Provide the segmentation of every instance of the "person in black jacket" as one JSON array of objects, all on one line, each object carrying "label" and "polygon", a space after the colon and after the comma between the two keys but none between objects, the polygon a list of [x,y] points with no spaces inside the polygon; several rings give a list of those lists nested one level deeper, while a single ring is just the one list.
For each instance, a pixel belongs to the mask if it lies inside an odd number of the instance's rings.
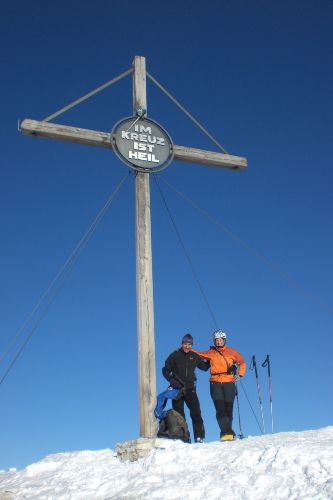
[{"label": "person in black jacket", "polygon": [[193,338],[191,334],[186,334],[182,340],[182,347],[170,354],[166,360],[162,372],[165,378],[170,382],[170,386],[176,389],[181,389],[180,397],[172,400],[173,409],[180,413],[185,419],[184,406],[184,401],[190,410],[190,414],[192,421],[194,438],[195,442],[203,442],[205,435],[205,430],[201,412],[200,405],[196,390],[196,379],[195,370],[197,367],[202,370],[207,371],[210,365],[206,360],[202,360],[196,353],[192,352]]}]

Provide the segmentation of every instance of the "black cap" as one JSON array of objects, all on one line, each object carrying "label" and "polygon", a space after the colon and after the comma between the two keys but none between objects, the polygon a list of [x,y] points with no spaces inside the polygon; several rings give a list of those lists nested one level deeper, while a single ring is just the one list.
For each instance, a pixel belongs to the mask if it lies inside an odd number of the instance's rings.
[{"label": "black cap", "polygon": [[193,345],[193,338],[191,334],[187,334],[183,336],[182,340],[182,344],[187,343],[191,343],[189,344]]}]

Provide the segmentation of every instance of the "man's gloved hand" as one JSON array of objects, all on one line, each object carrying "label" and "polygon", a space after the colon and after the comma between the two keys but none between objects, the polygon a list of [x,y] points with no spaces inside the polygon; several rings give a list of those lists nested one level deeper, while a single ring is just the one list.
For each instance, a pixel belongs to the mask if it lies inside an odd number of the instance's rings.
[{"label": "man's gloved hand", "polygon": [[239,375],[238,374],[234,375],[234,382],[237,382],[241,380],[239,379],[243,378]]},{"label": "man's gloved hand", "polygon": [[182,389],[182,384],[178,381],[176,379],[172,378],[170,381],[170,386],[175,389]]}]

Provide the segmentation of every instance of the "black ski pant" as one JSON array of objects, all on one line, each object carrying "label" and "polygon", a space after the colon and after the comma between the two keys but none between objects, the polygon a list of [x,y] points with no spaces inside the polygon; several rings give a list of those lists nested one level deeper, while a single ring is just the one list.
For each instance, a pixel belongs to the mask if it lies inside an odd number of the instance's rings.
[{"label": "black ski pant", "polygon": [[185,402],[190,411],[190,416],[192,420],[194,439],[200,438],[204,439],[205,435],[204,423],[202,418],[199,400],[195,388],[191,388],[185,390],[182,396],[178,399],[172,400],[173,409],[180,413],[185,420],[184,406],[184,402]]},{"label": "black ski pant", "polygon": [[235,434],[232,428],[233,414],[233,407],[236,391],[234,382],[210,382],[210,393],[215,406],[216,412],[216,417],[218,424],[220,428],[220,436],[227,434]]}]

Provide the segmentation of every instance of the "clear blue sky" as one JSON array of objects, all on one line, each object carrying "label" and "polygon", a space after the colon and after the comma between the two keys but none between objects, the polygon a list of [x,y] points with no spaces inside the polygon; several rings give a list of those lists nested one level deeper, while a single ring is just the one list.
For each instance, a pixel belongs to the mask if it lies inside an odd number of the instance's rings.
[{"label": "clear blue sky", "polygon": [[[327,0],[263,1],[150,2],[72,1],[51,2],[7,0],[1,7],[1,166],[0,199],[1,209],[0,356],[127,170],[111,151],[24,136],[17,131],[17,119],[41,119],[129,68],[135,55],[146,55],[148,70],[221,142],[229,153],[248,157],[249,169],[243,173],[175,162],[158,176],[165,196],[220,327],[228,331],[229,345],[240,350],[248,362],[254,353],[261,363],[268,352],[272,359],[273,405],[276,431],[315,429],[332,424],[332,320],[333,316],[332,277],[333,238],[331,221],[333,212],[332,167],[332,29],[333,3]],[[114,447],[116,442],[139,437],[136,320],[134,217],[134,180],[132,174],[117,197],[36,332],[0,388],[0,468],[25,466],[53,452]],[[198,350],[210,346],[213,324],[156,188],[152,182],[152,223],[157,381],[159,392],[167,386],[160,373],[166,356],[179,345],[184,332],[192,332]],[[56,119],[56,122],[109,132],[117,121],[132,113],[130,76]],[[215,150],[214,145],[154,85],[148,84],[148,113],[166,128],[176,144]],[[198,372],[198,388],[209,442],[219,435],[208,390],[208,375]],[[242,244],[198,212],[162,182],[166,180],[240,237]],[[242,390],[240,396],[242,424],[246,435],[261,433]],[[254,375],[249,370],[243,384],[259,419],[259,408]],[[269,431],[269,405],[266,372],[260,369],[266,425]],[[16,350],[0,367],[3,375]],[[262,257],[256,257],[244,247],[245,243]],[[280,272],[265,264],[267,258]]]}]

